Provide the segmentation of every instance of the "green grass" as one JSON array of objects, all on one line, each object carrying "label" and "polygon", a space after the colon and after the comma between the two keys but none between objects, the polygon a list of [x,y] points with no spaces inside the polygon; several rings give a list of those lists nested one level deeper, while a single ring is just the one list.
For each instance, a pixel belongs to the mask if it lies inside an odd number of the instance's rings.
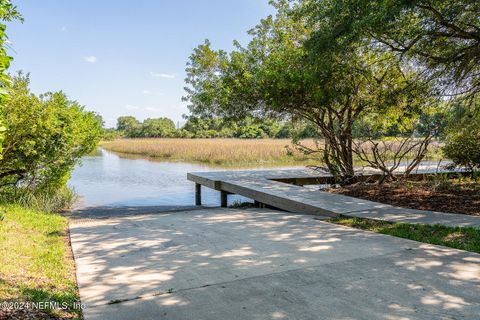
[{"label": "green grass", "polygon": [[330,219],[327,221],[337,224],[355,228],[393,236],[417,241],[421,242],[449,247],[473,252],[480,253],[480,230],[473,228],[451,227],[436,225],[426,225],[402,223],[396,223],[360,218],[339,217]]},{"label": "green grass", "polygon": [[[72,307],[74,302],[79,302],[79,298],[74,270],[74,263],[69,243],[67,218],[57,214],[52,214],[32,209],[26,209],[18,205],[0,205],[0,210],[3,215],[3,220],[0,219],[0,300],[6,301],[51,302],[65,303]],[[77,319],[82,319],[81,310],[70,308],[66,310],[46,310],[53,315]]]}]

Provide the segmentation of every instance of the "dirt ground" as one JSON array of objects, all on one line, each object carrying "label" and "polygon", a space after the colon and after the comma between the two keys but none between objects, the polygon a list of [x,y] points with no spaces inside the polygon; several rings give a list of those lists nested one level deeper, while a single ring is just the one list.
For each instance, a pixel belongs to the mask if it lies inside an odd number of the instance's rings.
[{"label": "dirt ground", "polygon": [[364,199],[393,205],[407,208],[455,213],[480,216],[480,183],[476,182],[445,182],[441,183],[427,182],[395,182],[381,185],[361,183],[353,185],[327,190],[332,192]]}]

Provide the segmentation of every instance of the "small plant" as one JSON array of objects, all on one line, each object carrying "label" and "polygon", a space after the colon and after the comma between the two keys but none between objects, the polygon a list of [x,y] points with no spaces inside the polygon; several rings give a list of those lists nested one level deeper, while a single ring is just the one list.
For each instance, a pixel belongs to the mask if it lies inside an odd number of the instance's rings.
[{"label": "small plant", "polygon": [[408,179],[405,183],[405,187],[410,190],[414,188],[414,183],[412,181],[408,181]]},{"label": "small plant", "polygon": [[236,200],[228,207],[233,208],[239,208],[237,209],[246,208],[250,208],[255,207],[254,203],[248,202],[237,200]]},{"label": "small plant", "polygon": [[5,218],[6,211],[4,209],[0,209],[0,221],[3,221]]}]

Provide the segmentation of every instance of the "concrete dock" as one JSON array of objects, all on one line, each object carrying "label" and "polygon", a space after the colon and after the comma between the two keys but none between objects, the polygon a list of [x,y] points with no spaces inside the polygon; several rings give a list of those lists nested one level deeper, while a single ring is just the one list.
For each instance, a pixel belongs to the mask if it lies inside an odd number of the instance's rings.
[{"label": "concrete dock", "polygon": [[[201,186],[219,191],[222,206],[227,207],[227,198],[229,194],[237,194],[252,199],[258,203],[295,213],[329,216],[334,217],[341,215],[352,217],[357,217],[396,222],[427,224],[433,225],[438,224],[455,227],[469,227],[480,228],[480,217],[461,214],[448,213],[408,209],[380,203],[303,187],[305,185],[331,183],[332,176],[308,168],[292,170],[260,170],[201,172],[188,173],[187,178],[196,184],[196,204],[201,205]],[[422,175],[431,172],[425,169],[416,173],[416,175]]]}]

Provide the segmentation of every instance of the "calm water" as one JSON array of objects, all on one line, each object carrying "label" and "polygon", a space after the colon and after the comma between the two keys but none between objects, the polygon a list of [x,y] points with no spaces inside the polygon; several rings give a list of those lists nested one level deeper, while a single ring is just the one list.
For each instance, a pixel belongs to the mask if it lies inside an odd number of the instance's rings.
[{"label": "calm water", "polygon": [[[89,156],[84,158],[81,166],[76,167],[68,184],[82,197],[76,207],[97,206],[155,206],[194,205],[194,184],[186,179],[187,172],[221,170],[220,168],[214,168],[203,164],[161,162],[142,159],[131,159],[120,157],[113,153],[100,149],[98,156]],[[202,204],[207,205],[219,205],[220,201],[219,192],[206,188],[202,188]],[[229,202],[248,199],[237,196],[229,196]]]},{"label": "calm water", "polygon": [[[84,157],[82,165],[77,167],[72,174],[69,184],[82,197],[76,207],[107,206],[117,207],[122,206],[185,206],[194,205],[194,183],[187,180],[187,172],[221,170],[226,169],[199,164],[176,162],[162,162],[139,158],[135,159],[124,158],[102,149],[96,156]],[[218,191],[202,187],[202,204],[216,206],[220,205],[220,196]],[[250,201],[240,196],[230,195],[229,203],[236,201]],[[438,163],[425,161],[422,165],[423,168],[438,167]]]}]

